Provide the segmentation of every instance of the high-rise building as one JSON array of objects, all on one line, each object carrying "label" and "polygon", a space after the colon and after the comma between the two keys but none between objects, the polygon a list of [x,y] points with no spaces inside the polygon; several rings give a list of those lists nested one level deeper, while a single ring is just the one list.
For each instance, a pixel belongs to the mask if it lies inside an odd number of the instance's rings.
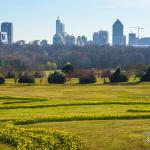
[{"label": "high-rise building", "polygon": [[56,45],[65,45],[64,38],[64,37],[59,34],[55,34],[53,38],[53,44]]},{"label": "high-rise building", "polygon": [[113,25],[113,46],[124,46],[125,44],[124,33],[123,29],[124,31],[123,27],[123,24],[121,23],[119,19],[117,19]]},{"label": "high-rise building", "polygon": [[106,31],[98,31],[100,32],[95,32],[93,35],[93,44],[96,45],[102,46],[107,45],[108,45],[108,32]]},{"label": "high-rise building", "polygon": [[5,22],[1,24],[1,32],[6,32],[7,33],[8,43],[10,45],[14,44],[13,43],[13,24],[8,22]]},{"label": "high-rise building", "polygon": [[101,46],[108,45],[108,32],[106,31],[99,31],[99,45]]},{"label": "high-rise building", "polygon": [[135,33],[129,33],[129,46],[132,46],[137,45],[137,38]]},{"label": "high-rise building", "polygon": [[93,37],[93,44],[95,45],[99,45],[99,32],[94,32]]},{"label": "high-rise building", "polygon": [[62,23],[61,22],[59,18],[59,16],[56,21],[56,34],[60,34],[62,36],[66,35],[65,34],[65,25]]},{"label": "high-rise building", "polygon": [[0,32],[0,44],[8,44],[8,40],[7,33],[5,32]]},{"label": "high-rise building", "polygon": [[75,46],[76,45],[76,41],[75,37],[70,35],[66,35],[65,38],[65,45],[68,46]]}]

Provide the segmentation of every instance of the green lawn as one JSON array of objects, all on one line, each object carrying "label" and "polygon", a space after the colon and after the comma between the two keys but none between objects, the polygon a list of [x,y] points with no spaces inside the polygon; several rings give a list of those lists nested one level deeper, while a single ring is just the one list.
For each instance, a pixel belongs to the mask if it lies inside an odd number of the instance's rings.
[{"label": "green lawn", "polygon": [[[100,84],[82,85],[75,84],[69,85],[49,85],[45,83],[44,84],[28,85],[13,84],[12,81],[7,81],[7,84],[3,86],[0,86],[0,120],[22,119],[33,118],[59,117],[84,116],[90,116],[94,115],[99,116],[127,116],[150,115],[150,83],[135,84],[113,85],[104,85]],[[147,138],[150,131],[150,116],[146,119],[134,120],[95,120],[91,121],[87,119],[78,121],[69,121],[69,120],[65,122],[61,121],[57,122],[53,120],[52,122],[46,121],[47,122],[42,121],[35,124],[23,125],[23,127],[28,128],[37,128],[56,129],[68,131],[80,136],[83,142],[84,149],[95,150],[146,150],[150,149],[150,143],[147,143]],[[0,146],[0,150],[13,149],[5,144],[4,145],[1,140]],[[137,111],[128,111],[130,110],[139,110]],[[8,96],[10,97],[3,97]]]}]

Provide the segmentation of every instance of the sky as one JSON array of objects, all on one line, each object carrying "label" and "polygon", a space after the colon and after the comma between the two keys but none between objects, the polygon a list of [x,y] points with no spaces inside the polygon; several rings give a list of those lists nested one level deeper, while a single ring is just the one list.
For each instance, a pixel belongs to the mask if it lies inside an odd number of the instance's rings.
[{"label": "sky", "polygon": [[124,26],[124,34],[128,37],[128,33],[132,31],[137,33],[137,30],[129,27],[135,27],[140,26],[144,28],[140,33],[141,37],[150,37],[150,20],[149,22],[150,14],[150,0],[0,0],[0,23],[5,22],[13,22],[14,28],[14,41],[20,40],[24,40],[28,41],[37,40],[47,39],[52,44],[52,39],[55,32],[55,22],[57,17],[59,16],[62,22],[65,24],[67,33],[72,34],[76,36],[83,35],[87,36],[90,41],[94,32],[101,30],[107,30],[109,33],[110,44],[112,37],[112,25],[116,19],[120,19]]}]

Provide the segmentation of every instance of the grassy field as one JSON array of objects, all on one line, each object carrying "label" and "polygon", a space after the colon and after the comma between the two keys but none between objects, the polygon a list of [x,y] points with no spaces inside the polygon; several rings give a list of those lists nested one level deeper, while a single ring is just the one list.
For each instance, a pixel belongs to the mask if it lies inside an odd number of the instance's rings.
[{"label": "grassy field", "polygon": [[[146,142],[150,132],[150,83],[115,85],[104,85],[100,84],[82,85],[74,84],[68,85],[49,85],[45,83],[33,85],[27,85],[13,84],[12,81],[7,81],[6,85],[0,87],[0,121],[13,120],[21,120],[24,122],[19,126],[29,129],[55,129],[72,132],[72,133],[81,137],[84,149],[93,150],[150,150],[150,143]],[[5,144],[0,141],[0,150],[12,150],[15,149]],[[36,120],[36,122],[29,122],[27,125],[26,120]]]}]

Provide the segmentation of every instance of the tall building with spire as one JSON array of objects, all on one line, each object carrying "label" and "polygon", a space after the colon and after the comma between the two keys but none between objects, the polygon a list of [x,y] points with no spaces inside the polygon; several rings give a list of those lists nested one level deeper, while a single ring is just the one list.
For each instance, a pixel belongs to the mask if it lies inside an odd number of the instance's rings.
[{"label": "tall building with spire", "polygon": [[54,36],[53,37],[53,45],[63,45],[71,47],[76,45],[79,46],[83,46],[87,45],[88,42],[86,37],[84,36],[80,37],[80,35],[76,40],[76,37],[72,35],[67,34],[65,31],[65,26],[61,21],[59,17],[58,17],[56,21],[56,32]]},{"label": "tall building with spire", "polygon": [[124,34],[124,29],[123,25],[119,19],[117,19],[113,25],[113,38],[112,36],[113,40],[113,46],[125,46],[125,40],[126,42]]},{"label": "tall building with spire", "polygon": [[61,34],[59,35],[64,36],[65,34],[65,25],[61,22],[59,16],[56,21],[56,34]]}]

